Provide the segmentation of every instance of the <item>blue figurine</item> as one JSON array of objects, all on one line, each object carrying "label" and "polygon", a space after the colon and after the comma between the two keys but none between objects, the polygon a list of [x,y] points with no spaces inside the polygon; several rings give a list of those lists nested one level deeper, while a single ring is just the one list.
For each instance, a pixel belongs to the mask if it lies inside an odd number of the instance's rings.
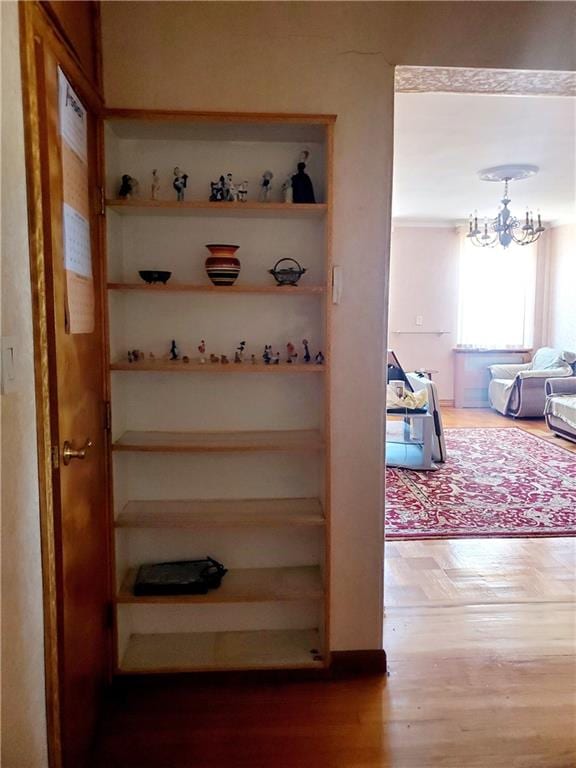
[{"label": "blue figurine", "polygon": [[302,342],[305,352],[303,358],[303,359],[305,363],[309,363],[311,359],[311,356],[309,350],[309,341],[305,338]]},{"label": "blue figurine", "polygon": [[174,167],[174,175],[173,186],[177,194],[177,201],[184,201],[184,191],[187,186],[187,181],[188,175],[181,173],[179,167]]},{"label": "blue figurine", "polygon": [[320,350],[315,357],[315,364],[320,365],[324,364],[325,359],[323,354]]},{"label": "blue figurine", "polygon": [[180,358],[180,353],[179,349],[176,344],[175,340],[172,340],[171,344],[170,353],[170,360],[179,360]]}]

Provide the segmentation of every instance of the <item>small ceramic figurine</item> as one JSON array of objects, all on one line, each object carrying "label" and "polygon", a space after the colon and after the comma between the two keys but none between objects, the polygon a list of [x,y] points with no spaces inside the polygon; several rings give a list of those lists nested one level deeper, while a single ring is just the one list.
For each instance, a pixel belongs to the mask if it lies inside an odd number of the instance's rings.
[{"label": "small ceramic figurine", "polygon": [[286,344],[287,356],[287,363],[291,364],[292,363],[294,362],[298,355],[295,350],[295,349],[294,345],[290,342]]},{"label": "small ceramic figurine", "polygon": [[150,361],[154,361],[155,360],[155,356],[151,351],[148,356]]},{"label": "small ceramic figurine", "polygon": [[137,190],[138,185],[138,181],[134,178],[126,174],[121,177],[121,184],[120,188],[118,192],[118,197],[124,199],[128,199],[135,195]]},{"label": "small ceramic figurine", "polygon": [[268,170],[263,173],[262,178],[260,183],[260,187],[259,202],[270,202],[271,198],[272,186],[272,180],[274,176],[272,172]]},{"label": "small ceramic figurine", "polygon": [[271,352],[272,348],[271,345],[265,345],[264,352],[262,356],[263,359],[265,364],[269,365],[271,361]]},{"label": "small ceramic figurine", "polygon": [[251,363],[252,365],[256,365],[257,364],[257,360],[255,355],[253,353],[251,356]]},{"label": "small ceramic figurine", "polygon": [[292,176],[292,194],[294,203],[315,203],[315,197],[311,179],[305,171],[307,162],[310,154],[308,150],[303,150],[300,154],[297,166],[297,173]]},{"label": "small ceramic figurine", "polygon": [[245,341],[241,341],[237,349],[236,349],[234,361],[236,363],[243,363],[244,351],[246,343]]},{"label": "small ceramic figurine", "polygon": [[226,179],[222,174],[219,178],[218,182],[211,182],[211,193],[209,201],[214,202],[220,202],[225,200],[226,190]]},{"label": "small ceramic figurine", "polygon": [[274,357],[273,364],[275,365],[279,365],[280,359],[280,354],[281,353],[277,352],[275,354],[274,352]]},{"label": "small ceramic figurine", "polygon": [[289,174],[283,183],[281,188],[283,193],[284,201],[286,203],[292,203],[293,201],[292,178],[292,174]]},{"label": "small ceramic figurine", "polygon": [[176,344],[175,340],[172,340],[170,349],[169,358],[171,360],[179,360],[180,358],[180,352],[178,347]]},{"label": "small ceramic figurine", "polygon": [[220,358],[220,362],[223,364],[228,364],[229,362],[229,360],[227,356],[225,355],[221,355]]},{"label": "small ceramic figurine", "polygon": [[228,173],[224,182],[224,200],[230,202],[235,202],[237,199],[237,191],[233,181],[232,173]]},{"label": "small ceramic figurine", "polygon": [[198,350],[200,354],[200,358],[199,361],[202,365],[206,363],[205,352],[206,354],[206,345],[204,340],[201,340],[200,346],[199,344],[198,346]]},{"label": "small ceramic figurine", "polygon": [[177,194],[177,201],[184,201],[184,191],[187,186],[187,181],[188,175],[180,171],[179,167],[175,167],[173,174],[174,175],[173,186]]},{"label": "small ceramic figurine", "polygon": [[133,349],[132,352],[133,361],[135,362],[139,362],[143,357],[142,353],[137,349]]},{"label": "small ceramic figurine", "polygon": [[185,354],[182,358],[182,362],[185,364],[191,363],[190,362],[190,358],[186,355]]},{"label": "small ceramic figurine", "polygon": [[248,186],[248,181],[244,180],[239,186],[237,190],[237,198],[239,202],[247,202]]},{"label": "small ceramic figurine", "polygon": [[220,362],[220,358],[216,355],[214,354],[210,354],[210,362],[213,363],[218,363]]},{"label": "small ceramic figurine", "polygon": [[325,360],[323,353],[320,351],[316,354],[315,359],[315,363],[321,366],[324,362],[324,358]]},{"label": "small ceramic figurine", "polygon": [[305,363],[309,363],[311,359],[311,356],[309,350],[309,342],[307,339],[303,339],[302,342],[304,349],[304,354],[303,359]]},{"label": "small ceramic figurine", "polygon": [[151,194],[151,200],[158,200],[159,194],[160,185],[157,168],[152,171]]},{"label": "small ceramic figurine", "polygon": [[131,350],[128,350],[127,357],[129,363],[135,362],[134,361],[133,355]]}]

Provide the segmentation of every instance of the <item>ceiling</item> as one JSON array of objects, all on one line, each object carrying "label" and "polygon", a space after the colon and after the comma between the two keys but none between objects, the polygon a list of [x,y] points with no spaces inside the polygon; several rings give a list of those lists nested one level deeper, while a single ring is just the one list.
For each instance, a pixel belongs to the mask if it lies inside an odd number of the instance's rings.
[{"label": "ceiling", "polygon": [[410,223],[433,224],[462,223],[477,208],[479,217],[496,215],[504,184],[480,181],[477,172],[486,167],[514,163],[527,163],[540,166],[537,176],[510,184],[511,211],[521,217],[528,206],[536,212],[540,208],[543,221],[561,223],[576,220],[576,98],[564,96],[523,96],[441,93],[397,93],[395,100],[395,129],[393,215],[395,224]]}]

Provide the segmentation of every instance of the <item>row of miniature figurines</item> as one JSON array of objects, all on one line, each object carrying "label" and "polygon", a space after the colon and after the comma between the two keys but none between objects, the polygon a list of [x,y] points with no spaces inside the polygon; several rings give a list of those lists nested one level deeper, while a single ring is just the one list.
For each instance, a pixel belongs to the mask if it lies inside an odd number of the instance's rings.
[{"label": "row of miniature figurines", "polygon": [[[296,173],[288,175],[281,187],[285,203],[302,203],[307,204],[316,202],[312,182],[305,170],[307,161],[310,155],[309,150],[303,150],[299,156]],[[220,176],[218,182],[210,182],[210,191],[209,202],[247,202],[248,194],[248,180],[236,185],[230,172]],[[132,176],[124,173],[117,197],[127,199],[138,196],[139,182]],[[267,169],[262,175],[259,187],[258,202],[270,202],[273,186],[274,173]],[[178,167],[174,167],[172,185],[176,193],[177,201],[183,201],[189,176]],[[152,171],[151,192],[151,200],[158,200],[161,186],[157,168]]]},{"label": "row of miniature figurines", "polygon": [[[206,354],[206,343],[203,339],[197,348],[200,354],[197,362],[201,364],[211,363],[228,364],[230,361],[227,355]],[[172,340],[169,352],[162,359],[173,361],[180,361],[185,364],[190,363],[190,356],[182,355],[176,341]],[[153,361],[157,358],[152,352],[147,355],[139,349],[128,350],[127,357],[129,363],[149,361]],[[272,345],[265,345],[262,359],[265,365],[280,365],[280,353],[272,351]],[[286,345],[286,364],[295,363],[298,357],[295,346],[289,341]],[[236,349],[233,362],[237,364],[244,363],[246,342],[242,340]],[[303,350],[302,361],[307,364],[313,360],[309,348],[309,343],[308,339],[302,339]],[[325,360],[323,353],[319,350],[313,358],[316,365],[322,365]],[[256,355],[251,353],[250,360],[251,364],[258,365]]]}]

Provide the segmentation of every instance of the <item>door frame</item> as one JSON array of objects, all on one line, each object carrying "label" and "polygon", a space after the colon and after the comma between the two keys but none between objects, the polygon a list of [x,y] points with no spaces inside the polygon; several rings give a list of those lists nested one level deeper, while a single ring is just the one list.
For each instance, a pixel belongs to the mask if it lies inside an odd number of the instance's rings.
[{"label": "door frame", "polygon": [[[53,477],[55,421],[58,417],[54,335],[51,320],[51,292],[48,187],[48,165],[42,149],[41,126],[45,116],[45,105],[39,97],[44,91],[42,60],[45,47],[49,47],[73,82],[80,97],[100,122],[104,103],[100,88],[93,85],[60,25],[54,22],[49,6],[23,0],[19,4],[20,50],[22,81],[28,215],[28,230],[34,350],[34,377],[39,487],[39,510],[43,605],[47,749],[50,768],[62,768],[63,760],[61,689],[62,662],[60,651],[59,611],[63,586],[58,572],[59,526],[57,514],[58,496]],[[102,144],[100,123],[97,128],[98,137],[96,162],[98,183],[102,183]],[[96,227],[95,238],[102,254],[102,225]],[[104,296],[95,296],[106,324]],[[95,2],[94,9],[99,27],[99,6]],[[107,393],[103,382],[102,400],[107,400]],[[102,258],[98,268],[104,270]],[[96,57],[101,60],[100,48]]]}]

